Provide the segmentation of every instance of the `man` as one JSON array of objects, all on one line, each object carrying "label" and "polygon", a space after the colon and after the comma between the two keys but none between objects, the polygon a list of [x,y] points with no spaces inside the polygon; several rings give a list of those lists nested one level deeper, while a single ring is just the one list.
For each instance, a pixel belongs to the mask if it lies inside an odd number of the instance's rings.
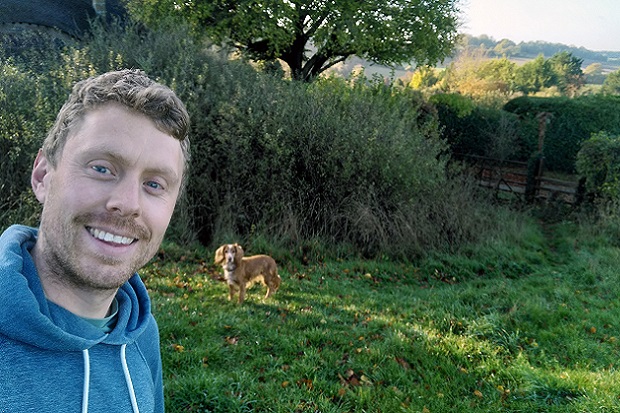
[{"label": "man", "polygon": [[10,226],[0,238],[0,413],[49,412],[164,412],[161,360],[157,325],[152,315],[146,288],[135,272],[151,259],[159,247],[182,189],[189,159],[189,117],[183,104],[170,89],[151,80],[139,71],[123,69],[77,83],[59,114],[34,162],[31,180],[34,193],[43,206],[40,227]]}]

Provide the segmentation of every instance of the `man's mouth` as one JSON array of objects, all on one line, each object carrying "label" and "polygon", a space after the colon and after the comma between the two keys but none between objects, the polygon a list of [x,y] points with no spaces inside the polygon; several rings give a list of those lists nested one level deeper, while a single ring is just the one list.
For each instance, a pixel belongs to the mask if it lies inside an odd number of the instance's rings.
[{"label": "man's mouth", "polygon": [[138,240],[137,239],[115,234],[114,234],[97,229],[89,227],[86,228],[92,236],[100,240],[110,243],[125,245],[129,245]]}]

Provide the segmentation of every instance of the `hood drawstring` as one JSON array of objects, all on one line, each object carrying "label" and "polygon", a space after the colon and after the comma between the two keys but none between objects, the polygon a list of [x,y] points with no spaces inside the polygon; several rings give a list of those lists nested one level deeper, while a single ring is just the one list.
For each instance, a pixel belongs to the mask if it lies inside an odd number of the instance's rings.
[{"label": "hood drawstring", "polygon": [[139,411],[134,389],[131,378],[126,359],[126,344],[121,345],[121,361],[125,378],[129,393],[131,401],[133,413],[139,413]]},{"label": "hood drawstring", "polygon": [[[128,367],[126,357],[126,344],[121,345],[121,362],[125,379],[130,397],[133,413],[140,413],[139,410],[135,393],[132,381]],[[89,388],[90,384],[90,362],[88,349],[82,350],[84,363],[84,381],[83,390],[82,413],[87,413],[88,411]]]},{"label": "hood drawstring", "polygon": [[87,413],[88,411],[89,388],[90,382],[90,367],[89,354],[88,349],[83,350],[84,370],[83,398],[82,403],[82,413]]}]

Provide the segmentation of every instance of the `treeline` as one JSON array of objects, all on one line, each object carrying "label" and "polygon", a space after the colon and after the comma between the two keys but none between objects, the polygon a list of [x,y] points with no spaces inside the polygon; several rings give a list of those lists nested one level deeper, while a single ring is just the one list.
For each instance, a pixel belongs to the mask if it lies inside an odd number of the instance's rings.
[{"label": "treeline", "polygon": [[582,47],[578,47],[556,43],[552,43],[541,41],[533,41],[516,43],[508,39],[495,40],[495,39],[486,35],[477,36],[463,35],[463,44],[466,49],[480,49],[485,51],[489,57],[530,58],[534,58],[540,55],[549,57],[561,52],[567,52],[583,60],[597,62],[605,63],[609,62],[620,63],[620,51],[593,51]]}]

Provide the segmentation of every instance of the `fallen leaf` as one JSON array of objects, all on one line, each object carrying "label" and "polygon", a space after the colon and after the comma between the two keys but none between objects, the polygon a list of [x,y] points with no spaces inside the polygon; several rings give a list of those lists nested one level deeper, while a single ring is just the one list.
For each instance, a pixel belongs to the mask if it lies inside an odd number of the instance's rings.
[{"label": "fallen leaf", "polygon": [[402,367],[407,370],[411,369],[411,367],[409,363],[404,359],[399,357],[395,357],[396,362]]},{"label": "fallen leaf", "polygon": [[228,337],[228,335],[225,339],[227,343],[231,345],[235,345],[238,344],[239,337]]}]

